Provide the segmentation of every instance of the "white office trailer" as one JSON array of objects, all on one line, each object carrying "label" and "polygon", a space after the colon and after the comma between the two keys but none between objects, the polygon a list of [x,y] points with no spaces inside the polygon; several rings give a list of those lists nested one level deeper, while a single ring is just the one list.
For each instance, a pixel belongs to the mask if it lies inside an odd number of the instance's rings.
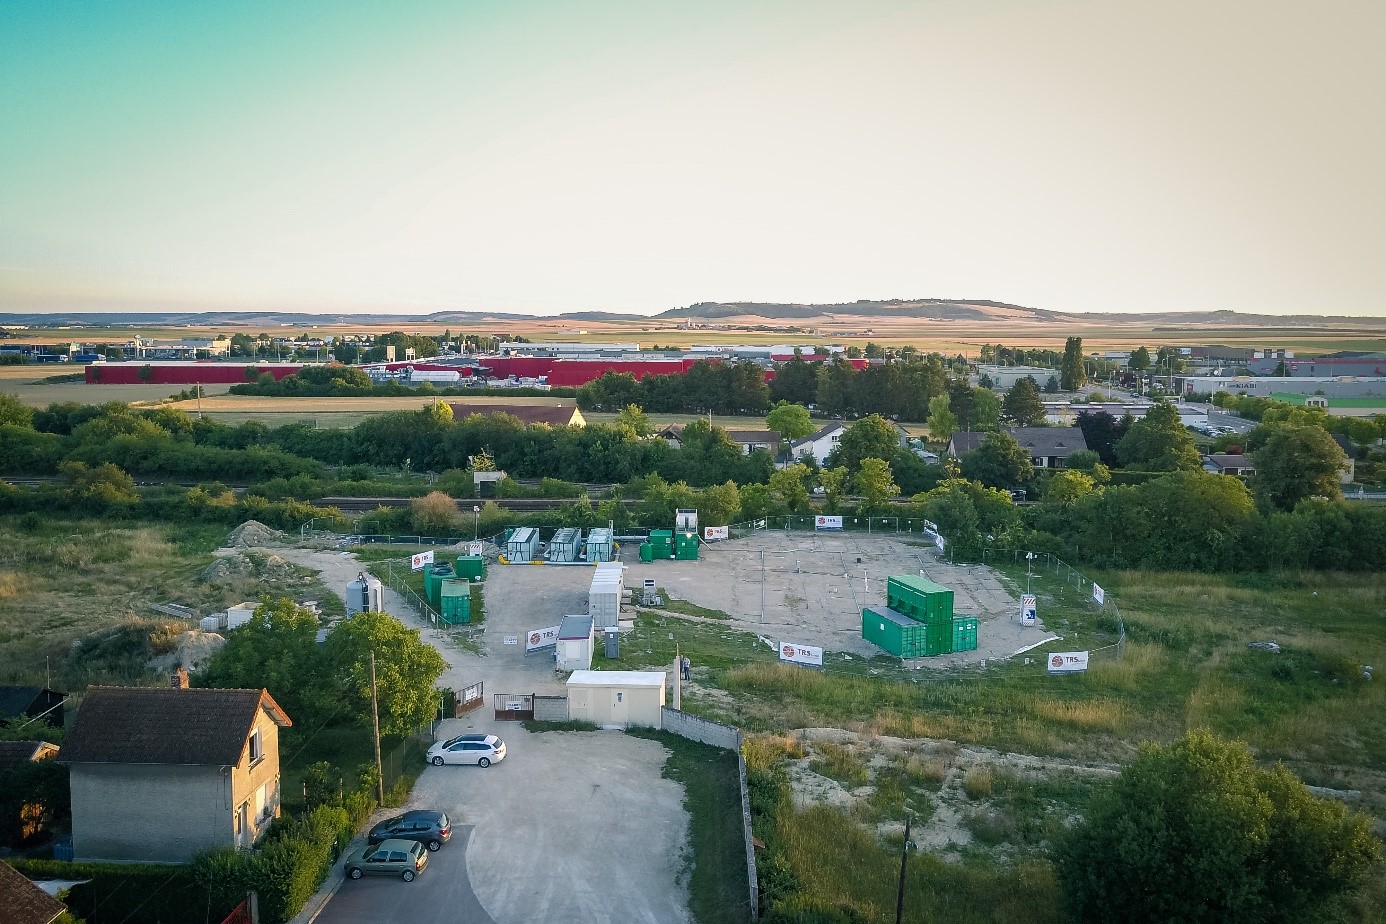
[{"label": "white office trailer", "polygon": [[357,579],[347,584],[345,602],[347,616],[362,612],[384,612],[383,584],[376,577],[358,573]]},{"label": "white office trailer", "polygon": [[665,704],[665,687],[666,673],[662,671],[610,671],[576,670],[567,681],[569,716],[573,721],[588,721],[600,726],[633,726],[662,727],[662,710]]},{"label": "white office trailer", "polygon": [[539,534],[536,528],[522,527],[514,530],[506,541],[506,557],[509,562],[516,563],[529,562],[537,557],[539,541]]},{"label": "white office trailer", "polygon": [[589,670],[592,664],[594,641],[594,621],[591,616],[581,615],[564,616],[560,627],[556,647],[556,665],[559,670],[568,671]]},{"label": "white office trailer", "polygon": [[588,534],[585,549],[585,560],[590,563],[603,562],[610,562],[614,555],[614,544],[613,533],[610,528],[592,528]]}]

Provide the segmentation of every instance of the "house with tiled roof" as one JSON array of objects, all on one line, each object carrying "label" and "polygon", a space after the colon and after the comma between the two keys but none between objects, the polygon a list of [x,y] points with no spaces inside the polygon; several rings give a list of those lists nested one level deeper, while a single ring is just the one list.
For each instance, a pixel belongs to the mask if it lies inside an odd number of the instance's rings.
[{"label": "house with tiled roof", "polygon": [[585,426],[586,420],[576,405],[551,402],[486,403],[476,402],[452,402],[448,405],[453,412],[455,420],[460,421],[469,416],[477,415],[486,417],[503,414],[515,417],[527,427],[539,424],[554,426]]},{"label": "house with tiled roof", "polygon": [[70,767],[73,854],[78,861],[153,862],[181,863],[215,847],[248,848],[260,839],[280,810],[279,730],[292,722],[266,690],[188,689],[183,674],[171,688],[92,687],[86,692],[57,758]]},{"label": "house with tiled roof", "polygon": [[0,862],[0,908],[5,924],[51,924],[67,910],[62,903],[4,862]]},{"label": "house with tiled roof", "polygon": [[[1002,430],[1017,440],[1021,447],[1029,451],[1035,468],[1065,468],[1068,457],[1074,453],[1088,449],[1083,432],[1079,427],[1018,427]],[[960,460],[963,455],[980,447],[988,435],[989,431],[959,431],[952,434],[945,453]]]}]

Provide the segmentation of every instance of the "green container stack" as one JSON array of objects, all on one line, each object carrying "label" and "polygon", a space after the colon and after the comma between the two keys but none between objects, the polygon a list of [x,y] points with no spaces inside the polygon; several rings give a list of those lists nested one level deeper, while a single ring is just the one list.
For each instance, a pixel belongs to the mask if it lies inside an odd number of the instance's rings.
[{"label": "green container stack", "polygon": [[672,530],[652,530],[649,539],[649,543],[652,547],[654,559],[669,559],[675,557],[674,535]]},{"label": "green container stack", "polygon": [[442,623],[452,625],[470,623],[471,611],[471,582],[464,579],[444,579],[440,585],[440,614]]},{"label": "green container stack", "polygon": [[456,559],[455,570],[456,577],[472,581],[483,581],[485,577],[485,559],[480,556],[460,556]]},{"label": "green container stack", "polygon": [[443,581],[455,577],[452,565],[444,563],[428,566],[424,572],[425,595],[430,604],[435,608],[439,607],[441,598],[440,589]]},{"label": "green container stack", "polygon": [[675,559],[685,561],[696,561],[698,557],[698,538],[695,533],[687,532],[679,532],[675,539]]},{"label": "green container stack", "polygon": [[953,615],[954,591],[921,577],[904,575],[889,577],[887,583],[887,607],[868,607],[862,611],[862,637],[888,652],[903,658],[926,657],[978,649],[978,618]]},{"label": "green container stack", "polygon": [[978,621],[976,617],[955,617],[952,621],[952,644],[951,651],[958,652],[976,650],[978,646]]},{"label": "green container stack", "polygon": [[950,623],[953,618],[954,591],[921,577],[910,575],[890,576],[887,581],[887,606],[915,620],[926,623]]}]

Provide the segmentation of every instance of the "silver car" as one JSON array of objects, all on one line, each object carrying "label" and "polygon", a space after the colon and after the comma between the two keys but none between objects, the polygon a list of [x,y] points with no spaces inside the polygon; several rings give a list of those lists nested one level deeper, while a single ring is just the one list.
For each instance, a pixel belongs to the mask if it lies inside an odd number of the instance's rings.
[{"label": "silver car", "polygon": [[441,766],[445,764],[474,764],[484,768],[502,760],[506,755],[506,744],[495,735],[465,734],[448,740],[436,743],[427,751],[427,758],[434,766]]},{"label": "silver car", "polygon": [[376,845],[358,848],[347,857],[344,864],[346,875],[352,879],[359,879],[364,875],[397,875],[407,882],[412,882],[427,865],[428,855],[424,845],[417,841],[398,839],[387,839]]}]

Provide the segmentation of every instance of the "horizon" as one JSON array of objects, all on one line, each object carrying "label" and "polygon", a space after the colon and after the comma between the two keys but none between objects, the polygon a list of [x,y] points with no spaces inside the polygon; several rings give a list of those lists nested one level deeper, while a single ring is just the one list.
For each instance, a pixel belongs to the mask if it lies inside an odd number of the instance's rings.
[{"label": "horizon", "polygon": [[548,316],[597,311],[646,317],[738,292],[735,301],[816,305],[892,299],[891,292],[976,291],[981,299],[1072,315],[1192,312],[1379,318],[1386,188],[1373,161],[1386,130],[1369,117],[1386,86],[1375,49],[1386,36],[1386,7],[1340,0],[1315,5],[1237,0],[1213,8],[1187,0],[1140,8],[1083,0],[796,2],[711,3],[694,8],[613,0],[589,3],[451,4],[422,0],[387,9],[347,10],[321,0],[285,6],[257,0],[202,6],[149,1],[122,6],[20,2],[0,8],[0,106],[8,118],[0,164],[0,313],[228,312],[419,315],[450,311]]}]

